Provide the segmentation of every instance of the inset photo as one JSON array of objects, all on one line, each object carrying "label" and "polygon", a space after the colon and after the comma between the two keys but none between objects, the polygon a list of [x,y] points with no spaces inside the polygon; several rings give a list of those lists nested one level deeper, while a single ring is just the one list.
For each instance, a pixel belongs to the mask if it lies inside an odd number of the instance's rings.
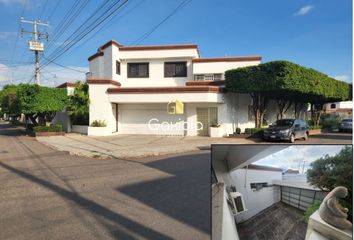
[{"label": "inset photo", "polygon": [[352,145],[286,145],[212,145],[211,151],[212,163],[212,240],[219,240],[316,240],[326,240],[332,239],[351,240],[353,236],[352,213],[353,152]]}]

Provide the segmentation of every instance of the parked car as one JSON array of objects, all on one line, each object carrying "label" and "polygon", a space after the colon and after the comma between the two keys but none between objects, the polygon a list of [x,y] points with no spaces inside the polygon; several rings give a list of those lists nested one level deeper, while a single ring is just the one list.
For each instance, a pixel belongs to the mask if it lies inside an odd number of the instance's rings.
[{"label": "parked car", "polygon": [[298,119],[281,119],[283,120],[278,120],[263,131],[263,138],[266,140],[286,140],[292,143],[297,139],[301,139],[302,137],[305,141],[306,140],[308,139],[309,131],[309,127],[307,123],[302,120]]},{"label": "parked car", "polygon": [[352,132],[352,119],[343,119],[339,124],[339,128],[338,126],[339,132]]}]

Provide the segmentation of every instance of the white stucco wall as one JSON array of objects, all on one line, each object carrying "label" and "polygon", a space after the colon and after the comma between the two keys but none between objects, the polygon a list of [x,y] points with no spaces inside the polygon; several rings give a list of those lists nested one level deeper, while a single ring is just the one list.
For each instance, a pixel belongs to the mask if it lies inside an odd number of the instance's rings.
[{"label": "white stucco wall", "polygon": [[212,103],[223,103],[223,94],[217,93],[141,93],[131,94],[133,93],[125,94],[118,94],[110,93],[112,94],[107,94],[109,101],[119,103],[166,103],[177,100],[181,101],[185,103],[203,103],[207,102]]},{"label": "white stucco wall", "polygon": [[63,131],[67,132],[71,132],[71,123],[70,118],[68,114],[65,110],[61,111],[56,112],[56,114],[53,120],[52,119],[52,124],[58,124],[62,125]]},{"label": "white stucco wall", "polygon": [[[161,59],[141,59],[141,56],[145,56],[141,54],[139,59],[133,59],[127,60],[122,58],[120,62],[121,64],[121,75],[120,79],[115,73],[114,79],[118,80],[122,85],[122,87],[138,87],[161,86],[185,86],[186,81],[193,79],[193,72],[191,58],[170,58],[172,57]],[[164,78],[164,62],[173,62],[175,61],[183,61],[187,62],[187,77],[172,77]],[[128,78],[127,74],[128,72],[128,63],[138,63],[141,62],[149,62],[149,78]]]},{"label": "white stucco wall", "polygon": [[111,131],[111,132],[115,132],[116,126],[115,113],[114,115],[115,106],[109,101],[108,94],[106,94],[106,91],[108,87],[114,87],[114,86],[107,84],[93,84],[89,86],[90,105],[89,112],[89,120],[90,126],[93,121],[98,120],[102,120],[106,122],[107,126]]},{"label": "white stucco wall", "polygon": [[221,73],[224,74],[225,71],[232,69],[260,64],[260,61],[236,61],[234,62],[197,62],[193,63],[193,73],[196,74]]},{"label": "white stucco wall", "polygon": [[[149,59],[153,59],[180,58],[196,58],[198,57],[198,53],[196,49],[173,49],[169,50],[147,50],[127,51],[119,51],[119,58],[122,59],[138,59],[144,56],[144,58]],[[114,48],[118,49],[117,47]]]},{"label": "white stucco wall", "polygon": [[[343,102],[339,102],[329,103],[325,104],[324,109],[327,110],[333,110],[342,109],[353,108],[353,102],[351,101],[341,101]],[[337,106],[334,109],[332,108],[331,107],[332,104],[334,104]]]},{"label": "white stucco wall", "polygon": [[258,170],[244,169],[239,169],[230,173],[233,183],[236,188],[236,191],[241,193],[243,197],[246,207],[248,210],[236,216],[236,221],[241,222],[245,221],[263,210],[269,207],[275,203],[280,201],[280,188],[277,186],[263,188],[257,191],[252,190],[250,187],[250,183],[254,183],[267,182],[268,184],[272,184],[274,180],[282,180],[282,172]]}]

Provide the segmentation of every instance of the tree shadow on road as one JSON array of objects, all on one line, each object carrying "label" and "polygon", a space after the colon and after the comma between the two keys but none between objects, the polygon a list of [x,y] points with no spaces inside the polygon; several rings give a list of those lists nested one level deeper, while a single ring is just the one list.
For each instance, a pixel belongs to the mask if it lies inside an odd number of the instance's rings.
[{"label": "tree shadow on road", "polygon": [[169,157],[143,164],[145,165],[173,175],[173,177],[137,183],[119,188],[117,190],[144,203],[157,210],[204,232],[210,235],[211,223],[211,214],[210,212],[211,202],[210,198],[211,194],[211,184],[210,153],[204,153],[202,154],[195,154],[180,156]]},{"label": "tree shadow on road", "polygon": [[107,208],[93,201],[83,197],[77,194],[62,188],[45,180],[32,175],[24,171],[17,169],[6,164],[0,161],[0,166],[16,174],[52,191],[56,193],[60,196],[72,202],[82,209],[86,210],[95,215],[109,221],[113,222],[115,224],[109,225],[105,224],[105,226],[111,233],[113,238],[120,239],[136,239],[136,234],[146,239],[173,239],[165,235],[156,231],[146,227],[123,216],[110,210]]}]

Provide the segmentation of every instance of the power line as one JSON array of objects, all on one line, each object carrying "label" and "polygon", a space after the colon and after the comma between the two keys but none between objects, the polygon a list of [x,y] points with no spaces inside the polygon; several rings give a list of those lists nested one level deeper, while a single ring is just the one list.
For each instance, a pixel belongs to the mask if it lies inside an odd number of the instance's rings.
[{"label": "power line", "polygon": [[53,62],[55,61],[49,59],[44,56],[43,57],[43,58],[49,61],[49,62],[61,67],[67,69],[78,72],[82,73],[86,73],[85,71],[81,71],[67,66],[60,64],[56,62]]},{"label": "power line", "polygon": [[[126,16],[126,15],[130,13],[141,5],[146,0],[142,0],[139,2],[127,11],[121,14],[122,15],[117,15],[112,18],[105,24],[99,29],[96,32],[96,33],[101,31],[105,29],[115,23],[115,22],[112,21],[116,20],[121,19]],[[93,34],[89,37],[79,45],[76,47],[78,48],[80,47],[89,41],[96,36],[98,36],[95,34]]]},{"label": "power line", "polygon": [[[76,31],[65,40],[66,45],[57,48],[49,57],[52,61],[55,60],[64,54],[91,32],[96,28],[101,25],[104,21],[121,8],[129,1],[125,0],[122,4],[118,5],[117,5],[120,1],[120,0],[106,7],[108,9],[102,9],[100,8],[93,13]],[[94,16],[101,12],[103,13],[97,17]],[[43,67],[47,66],[48,64],[47,62]],[[90,24],[86,27],[85,24]],[[79,32],[78,34],[76,33]]]},{"label": "power line", "polygon": [[80,2],[81,1],[76,1],[72,7],[69,10],[62,20],[57,26],[55,30],[53,31],[54,33],[51,40],[48,43],[47,50],[48,50],[53,46],[56,41],[60,39],[63,35],[69,28],[69,27],[81,13],[87,5],[88,4],[88,0],[84,0],[79,6]]},{"label": "power line", "polygon": [[138,45],[142,42],[148,37],[155,31],[165,22],[180,10],[190,3],[193,0],[183,0],[174,10],[161,21],[147,32],[137,39],[132,45]]},{"label": "power line", "polygon": [[61,2],[61,0],[58,0],[57,3],[49,15],[47,19],[48,23],[49,22],[54,13],[60,4]]}]

